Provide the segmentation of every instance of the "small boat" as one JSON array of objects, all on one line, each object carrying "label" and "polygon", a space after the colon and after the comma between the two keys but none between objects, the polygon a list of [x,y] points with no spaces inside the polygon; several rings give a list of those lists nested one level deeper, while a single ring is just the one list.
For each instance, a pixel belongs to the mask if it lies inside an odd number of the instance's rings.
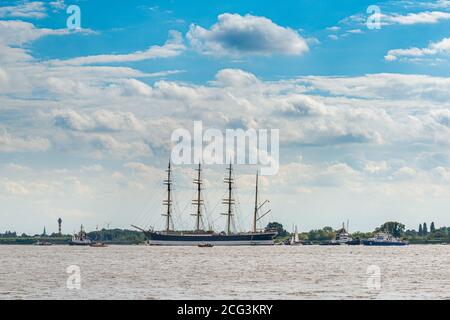
[{"label": "small boat", "polygon": [[89,244],[90,247],[106,247],[108,246],[104,243],[99,241],[100,237],[100,233],[98,229],[98,224],[96,230],[97,232],[96,241],[92,243]]},{"label": "small boat", "polygon": [[198,247],[213,247],[213,244],[208,243],[204,243],[202,244],[198,244]]},{"label": "small boat", "polygon": [[88,245],[91,247],[106,247],[108,246],[104,243],[100,242],[95,242]]},{"label": "small boat", "polygon": [[74,246],[88,246],[92,243],[91,239],[88,238],[86,233],[84,230],[83,225],[81,225],[81,228],[79,233],[73,235],[71,240],[69,243],[69,245]]},{"label": "small boat", "polygon": [[295,226],[295,230],[290,241],[290,245],[302,245],[302,243],[299,239],[299,236],[297,226]]},{"label": "small boat", "polygon": [[410,244],[406,241],[403,241],[399,239],[388,233],[384,233],[380,232],[375,237],[364,240],[362,240],[362,244],[366,246],[404,246]]}]

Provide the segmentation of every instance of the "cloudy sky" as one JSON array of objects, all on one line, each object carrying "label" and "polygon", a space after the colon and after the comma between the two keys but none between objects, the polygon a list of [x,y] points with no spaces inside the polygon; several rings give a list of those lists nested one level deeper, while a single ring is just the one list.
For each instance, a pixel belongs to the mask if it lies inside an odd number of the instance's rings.
[{"label": "cloudy sky", "polygon": [[[36,233],[44,228],[55,232],[57,218],[62,217],[65,232],[72,232],[82,223],[90,230],[97,225],[126,228],[131,224],[161,227],[164,169],[171,151],[170,134],[177,128],[191,129],[197,119],[210,128],[280,128],[280,169],[277,175],[262,178],[261,191],[271,202],[272,215],[263,222],[277,219],[291,229],[293,222],[303,231],[328,225],[336,228],[349,218],[351,230],[372,230],[386,220],[398,220],[415,229],[423,221],[450,226],[450,62],[450,1],[283,1],[283,6],[274,6],[272,1],[70,1],[31,2],[1,0],[0,10],[0,230]],[[176,226],[183,229],[193,227],[190,201],[194,194],[193,173],[191,166],[175,166]],[[226,193],[222,180],[225,171],[222,166],[205,167],[205,196],[208,221],[220,230],[223,225],[221,197]],[[238,193],[237,226],[244,230],[250,227],[254,167],[242,166],[236,168]],[[81,8],[81,30],[68,30],[66,8],[73,3]],[[369,5],[379,5],[380,29],[367,28]]]}]

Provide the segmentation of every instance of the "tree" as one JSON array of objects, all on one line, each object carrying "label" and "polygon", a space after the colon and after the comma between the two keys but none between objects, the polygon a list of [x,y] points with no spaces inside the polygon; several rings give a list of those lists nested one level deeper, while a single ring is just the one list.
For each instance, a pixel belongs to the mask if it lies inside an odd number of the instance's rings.
[{"label": "tree", "polygon": [[405,229],[405,225],[398,222],[389,221],[391,222],[387,222],[380,226],[377,231],[380,231],[389,233],[396,237],[400,237],[403,233]]},{"label": "tree", "polygon": [[431,222],[430,229],[430,233],[434,233],[436,231],[434,222]]},{"label": "tree", "polygon": [[428,234],[428,230],[427,225],[424,221],[423,226],[423,236],[427,236]]},{"label": "tree", "polygon": [[332,240],[336,238],[336,233],[332,228],[328,226],[318,230],[313,230],[309,231],[308,235],[308,239],[312,241],[327,241]]},{"label": "tree", "polygon": [[277,222],[269,222],[267,226],[266,225],[266,230],[273,229],[277,231],[278,232],[277,237],[285,237],[289,235],[289,233],[284,229],[282,224]]},{"label": "tree", "polygon": [[423,235],[423,231],[422,224],[419,224],[418,236],[419,235],[421,238]]}]

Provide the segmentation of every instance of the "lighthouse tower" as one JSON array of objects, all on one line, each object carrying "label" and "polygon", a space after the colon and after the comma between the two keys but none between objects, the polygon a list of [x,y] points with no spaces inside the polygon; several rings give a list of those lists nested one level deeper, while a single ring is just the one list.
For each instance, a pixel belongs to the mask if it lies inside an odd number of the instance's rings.
[{"label": "lighthouse tower", "polygon": [[56,221],[58,221],[58,233],[61,237],[62,234],[61,229],[62,219],[60,218]]}]

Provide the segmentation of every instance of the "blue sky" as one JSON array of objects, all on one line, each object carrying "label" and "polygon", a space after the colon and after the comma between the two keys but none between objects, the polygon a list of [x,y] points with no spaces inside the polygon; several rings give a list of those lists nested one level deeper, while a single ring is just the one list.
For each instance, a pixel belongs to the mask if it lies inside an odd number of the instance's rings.
[{"label": "blue sky", "polygon": [[[1,1],[0,6],[0,196],[2,208],[0,228],[36,233],[46,225],[49,230],[60,215],[69,233],[82,223],[90,228],[110,222],[113,226],[127,227],[130,223],[159,226],[162,193],[160,181],[170,149],[170,133],[177,128],[191,128],[194,120],[202,120],[207,127],[280,128],[280,173],[263,179],[263,190],[272,199],[273,219],[290,226],[295,222],[302,231],[329,225],[336,227],[349,218],[354,229],[371,230],[386,220],[398,220],[415,229],[421,222],[434,220],[437,225],[449,225],[450,177],[448,143],[450,136],[450,34],[450,1],[283,1],[282,5],[269,1]],[[187,166],[176,169],[180,201],[179,224],[190,228],[188,201],[193,195],[190,182],[192,170]],[[208,188],[205,193],[212,205],[207,209],[213,221],[219,212],[215,203],[221,198],[223,167],[207,168]],[[242,209],[240,228],[248,230],[251,205],[252,167],[241,169]],[[68,30],[66,7],[77,4],[81,11],[81,31]],[[369,5],[379,6],[380,29],[369,29],[366,24]]]},{"label": "blue sky", "polygon": [[[312,50],[303,56],[293,56],[273,55],[269,57],[255,57],[245,59],[205,57],[189,52],[175,59],[168,59],[157,63],[141,62],[133,65],[141,69],[152,71],[162,67],[175,67],[190,71],[176,77],[181,80],[204,82],[214,76],[216,70],[231,66],[245,69],[267,79],[273,79],[303,75],[359,75],[378,72],[423,73],[443,76],[448,75],[449,69],[448,64],[430,67],[430,65],[421,63],[389,63],[383,59],[386,52],[394,47],[427,46],[430,41],[438,41],[447,36],[446,32],[450,25],[449,19],[444,19],[438,23],[420,23],[409,25],[391,25],[380,30],[369,30],[362,24],[341,22],[354,14],[361,14],[367,17],[366,8],[374,2],[366,1],[319,2],[315,1],[284,1],[281,9],[270,1],[228,1],[215,1],[187,3],[182,1],[134,1],[130,4],[125,2],[81,1],[83,27],[97,31],[99,35],[88,37],[81,35],[56,39],[52,37],[42,38],[33,44],[35,56],[43,58],[69,58],[74,56],[100,54],[107,52],[127,53],[133,50],[140,50],[154,44],[162,44],[166,40],[169,30],[177,30],[185,34],[193,23],[207,28],[215,23],[218,15],[228,12],[243,15],[248,14],[267,17],[277,24],[297,30],[305,38],[317,39],[321,45],[312,45]],[[426,12],[438,9],[421,6],[405,10],[402,2],[383,1],[377,3],[383,11],[384,7],[389,13],[402,14]],[[35,24],[42,27],[60,28],[65,25],[66,13],[49,13],[47,17],[39,21]],[[338,41],[330,39],[330,35],[345,35],[347,30],[362,30],[362,34],[341,37]],[[341,27],[341,31],[333,32],[326,29],[335,26]]]}]

